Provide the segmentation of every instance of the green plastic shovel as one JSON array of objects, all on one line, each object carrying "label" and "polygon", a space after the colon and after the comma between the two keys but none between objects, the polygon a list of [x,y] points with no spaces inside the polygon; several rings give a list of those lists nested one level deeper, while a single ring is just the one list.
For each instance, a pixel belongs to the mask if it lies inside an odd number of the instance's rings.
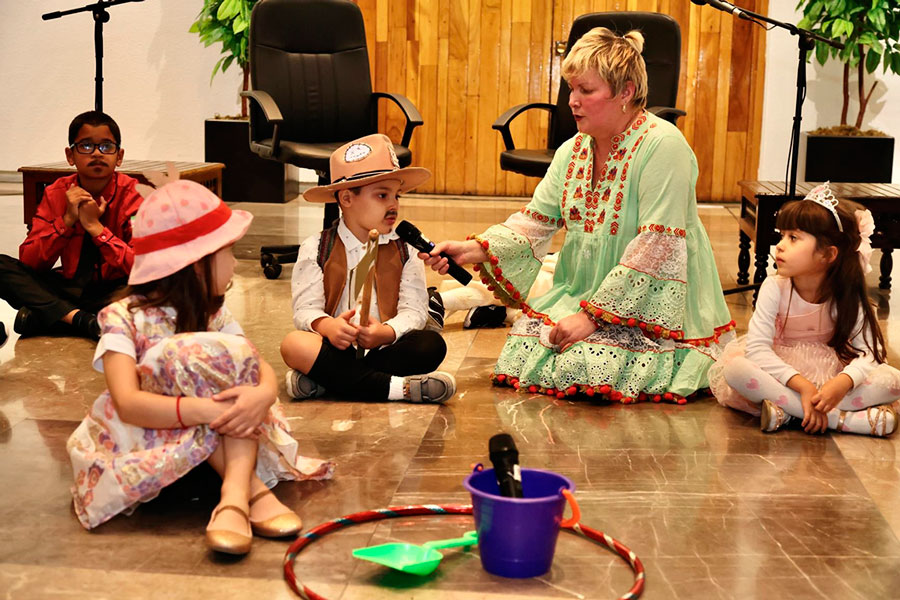
[{"label": "green plastic shovel", "polygon": [[473,545],[477,543],[477,532],[468,530],[463,536],[458,538],[430,541],[421,546],[407,543],[391,543],[356,549],[351,552],[354,557],[386,566],[407,573],[423,576],[432,573],[438,566],[444,556],[436,549]]}]

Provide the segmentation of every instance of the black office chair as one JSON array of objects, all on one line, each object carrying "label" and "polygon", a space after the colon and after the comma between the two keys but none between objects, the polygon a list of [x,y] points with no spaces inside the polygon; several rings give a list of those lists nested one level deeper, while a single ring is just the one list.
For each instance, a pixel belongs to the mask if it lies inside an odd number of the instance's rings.
[{"label": "black office chair", "polygon": [[[407,119],[400,144],[393,145],[400,164],[408,167],[412,158],[409,145],[413,130],[424,122],[415,107],[405,96],[372,91],[363,17],[358,6],[350,0],[259,0],[251,12],[249,47],[251,90],[241,94],[250,99],[250,147],[258,156],[315,170],[321,184],[330,184],[329,161],[332,152],[348,141],[377,132],[378,100],[383,97],[395,101]],[[268,279],[278,278],[283,264],[296,261],[298,245],[286,246],[262,246],[260,262]],[[323,227],[329,226],[338,215],[337,204],[326,204]]]},{"label": "black office chair", "polygon": [[[635,29],[641,30],[645,38],[645,45],[642,53],[647,67],[648,81],[648,110],[674,123],[679,116],[686,115],[684,111],[674,108],[677,97],[680,66],[681,39],[679,24],[669,15],[647,12],[607,12],[582,15],[575,19],[570,32],[565,52],[566,56],[576,41],[587,32],[595,27],[603,26],[622,34]],[[535,177],[543,177],[548,169],[556,149],[565,141],[578,133],[569,105],[569,91],[565,80],[561,79],[558,97],[555,104],[537,102],[513,106],[499,117],[491,127],[501,133],[506,149],[500,156],[501,169]],[[547,148],[535,149],[516,149],[510,130],[510,122],[520,114],[534,108],[548,110],[549,122]]]}]

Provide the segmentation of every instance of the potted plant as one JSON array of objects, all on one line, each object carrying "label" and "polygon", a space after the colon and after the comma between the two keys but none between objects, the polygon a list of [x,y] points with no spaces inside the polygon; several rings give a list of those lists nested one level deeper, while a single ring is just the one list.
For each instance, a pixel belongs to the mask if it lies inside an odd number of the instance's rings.
[{"label": "potted plant", "polygon": [[[865,75],[874,73],[881,66],[882,72],[900,74],[900,11],[895,0],[801,0],[796,7],[804,12],[799,27],[843,42],[844,48],[840,50],[821,42],[816,42],[815,53],[816,60],[823,65],[830,59],[836,59],[843,63],[843,97],[840,126],[822,128],[806,134],[806,181],[891,182],[894,138],[876,130],[862,131],[867,107],[879,81],[867,84]],[[856,70],[856,95],[859,106],[854,125],[848,124],[851,95],[851,73]]]},{"label": "potted plant", "polygon": [[[280,163],[260,158],[249,150],[249,125],[246,99],[241,97],[241,114],[237,116],[218,116],[206,120],[204,126],[205,160],[209,162],[220,162],[225,164],[223,175],[223,199],[228,202],[253,201],[284,202],[284,166]],[[249,58],[248,54],[250,17],[253,6],[259,0],[203,0],[203,7],[188,31],[198,34],[206,47],[221,42],[223,56],[216,62],[211,75],[211,81],[219,71],[223,73],[234,63],[243,71],[242,91],[249,90]]]}]

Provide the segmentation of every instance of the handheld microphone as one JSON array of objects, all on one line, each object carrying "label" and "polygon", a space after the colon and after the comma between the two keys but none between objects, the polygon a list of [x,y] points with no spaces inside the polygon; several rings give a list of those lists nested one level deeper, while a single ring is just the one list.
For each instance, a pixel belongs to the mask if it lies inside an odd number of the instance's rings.
[{"label": "handheld microphone", "polygon": [[518,452],[513,439],[509,434],[503,433],[492,436],[489,441],[489,449],[490,459],[493,465],[501,496],[519,498],[523,497],[521,481],[521,474],[518,462]]},{"label": "handheld microphone", "polygon": [[[395,230],[399,237],[421,252],[429,253],[434,249],[435,244],[422,235],[422,233],[413,225],[404,219],[397,225]],[[449,267],[448,274],[461,283],[461,284],[466,285],[471,281],[472,277],[470,273],[460,266],[449,256],[445,253],[441,251],[440,256],[448,259]]]}]

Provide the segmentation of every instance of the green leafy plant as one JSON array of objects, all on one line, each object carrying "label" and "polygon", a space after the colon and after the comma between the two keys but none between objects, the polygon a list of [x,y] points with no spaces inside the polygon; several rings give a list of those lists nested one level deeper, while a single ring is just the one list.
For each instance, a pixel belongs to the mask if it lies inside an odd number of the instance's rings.
[{"label": "green leafy plant", "polygon": [[861,128],[868,103],[877,85],[876,80],[866,92],[865,74],[873,74],[880,64],[883,72],[900,73],[900,10],[897,0],[802,0],[797,4],[798,9],[802,7],[804,16],[798,26],[845,43],[844,50],[839,50],[821,42],[816,42],[815,55],[817,61],[824,65],[830,57],[843,62],[843,101],[840,125],[846,126],[850,99],[850,69],[857,69],[857,90],[859,109],[855,123],[856,130]]},{"label": "green leafy plant", "polygon": [[[221,43],[223,56],[216,62],[211,75],[211,82],[218,71],[224,73],[235,61],[243,72],[243,91],[249,90],[249,64],[248,49],[250,16],[253,6],[258,0],[204,0],[202,9],[188,31],[199,35],[206,48],[216,43]],[[242,98],[241,105],[241,117],[247,117],[246,99]]]}]

